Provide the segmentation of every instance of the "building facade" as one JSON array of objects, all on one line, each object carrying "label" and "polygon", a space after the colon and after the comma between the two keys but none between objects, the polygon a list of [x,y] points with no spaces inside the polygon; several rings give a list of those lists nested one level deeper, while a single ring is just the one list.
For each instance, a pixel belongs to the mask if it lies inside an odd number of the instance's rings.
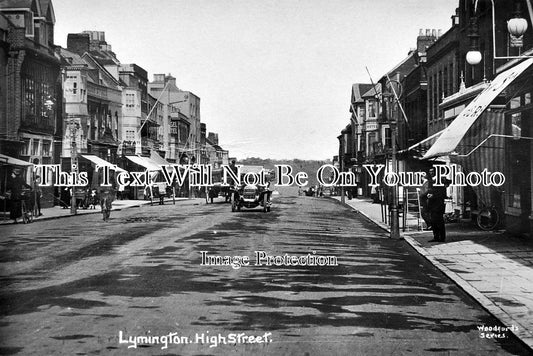
[{"label": "building facade", "polygon": [[[36,164],[50,164],[58,162],[61,149],[62,123],[61,119],[62,109],[60,63],[54,52],[54,35],[55,17],[52,2],[35,0],[11,0],[0,3],[0,9],[2,29],[1,57],[2,71],[0,97],[2,101],[0,105],[0,153]],[[45,190],[43,202],[45,206],[53,204],[53,193]],[[31,182],[31,175],[27,175],[27,181]]]}]

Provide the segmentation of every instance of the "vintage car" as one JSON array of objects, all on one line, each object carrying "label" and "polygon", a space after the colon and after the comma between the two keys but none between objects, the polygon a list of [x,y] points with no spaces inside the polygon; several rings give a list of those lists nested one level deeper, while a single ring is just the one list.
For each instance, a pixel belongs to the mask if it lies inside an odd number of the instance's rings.
[{"label": "vintage car", "polygon": [[[262,207],[263,212],[269,212],[271,208],[271,198],[272,192],[269,188],[269,182],[265,182],[265,184],[245,184],[241,179],[241,184],[237,184],[232,187],[230,199],[231,199],[231,206],[232,212],[239,211],[243,208],[255,208],[259,206]],[[243,166],[241,169],[241,176],[243,176],[247,173],[251,172],[255,173],[259,173],[263,168],[259,166]]]}]

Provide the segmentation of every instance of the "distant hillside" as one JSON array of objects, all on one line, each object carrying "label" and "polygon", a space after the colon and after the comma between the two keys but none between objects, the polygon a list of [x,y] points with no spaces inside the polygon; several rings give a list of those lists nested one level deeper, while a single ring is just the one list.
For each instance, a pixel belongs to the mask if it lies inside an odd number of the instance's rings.
[{"label": "distant hillside", "polygon": [[275,169],[276,165],[286,164],[291,166],[293,170],[293,175],[299,172],[307,172],[309,179],[309,185],[317,185],[316,174],[317,170],[324,164],[331,164],[331,160],[324,160],[320,161],[316,160],[302,160],[298,159],[288,160],[281,160],[265,159],[253,157],[237,161],[237,164],[242,165],[258,165],[262,166],[266,169]]}]

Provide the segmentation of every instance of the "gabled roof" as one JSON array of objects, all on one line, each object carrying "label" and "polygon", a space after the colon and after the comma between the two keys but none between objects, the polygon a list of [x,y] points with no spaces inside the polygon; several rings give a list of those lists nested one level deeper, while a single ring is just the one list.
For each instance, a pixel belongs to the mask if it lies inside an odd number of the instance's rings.
[{"label": "gabled roof", "polygon": [[114,57],[114,53],[111,53],[107,51],[95,50],[97,51],[89,51],[89,52],[93,59],[97,61],[99,64],[103,66],[108,65],[120,65],[120,63],[116,57]]},{"label": "gabled roof", "polygon": [[376,83],[375,86],[372,86],[371,84],[371,88],[362,95],[362,98],[374,97],[375,95],[380,94],[381,94],[381,85],[380,83]]},{"label": "gabled roof", "polygon": [[362,94],[366,93],[368,91],[373,88],[372,84],[371,84],[356,83],[352,85],[352,89],[351,102],[353,104],[357,103],[361,103],[363,102],[362,98]]},{"label": "gabled roof", "polygon": [[105,78],[108,85],[117,87],[121,85],[122,84],[98,62],[89,52],[86,52],[82,57],[89,65],[91,67],[98,70],[101,74],[102,73]]},{"label": "gabled roof", "polygon": [[412,53],[411,53],[399,63],[389,71],[388,70],[387,74],[382,77],[382,80],[386,78],[387,76],[391,77],[395,75],[395,74],[399,72],[402,76],[405,76],[411,72],[416,66],[417,65],[415,57],[416,53],[414,50]]},{"label": "gabled roof", "polygon": [[66,49],[61,47],[57,47],[57,50],[62,62],[61,64],[66,66],[73,65],[71,66],[78,65],[87,65],[87,63],[83,60],[81,56],[76,53],[70,51]]},{"label": "gabled roof", "polygon": [[56,20],[55,17],[55,13],[52,4],[51,0],[40,0],[40,7],[42,15],[43,16],[48,20],[55,24]]}]

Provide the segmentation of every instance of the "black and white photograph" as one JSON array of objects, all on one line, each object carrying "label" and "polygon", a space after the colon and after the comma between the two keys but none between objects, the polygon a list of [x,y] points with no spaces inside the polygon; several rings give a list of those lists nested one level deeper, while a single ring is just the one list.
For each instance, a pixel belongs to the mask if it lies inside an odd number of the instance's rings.
[{"label": "black and white photograph", "polygon": [[0,355],[363,355],[533,355],[533,0],[0,0]]}]

